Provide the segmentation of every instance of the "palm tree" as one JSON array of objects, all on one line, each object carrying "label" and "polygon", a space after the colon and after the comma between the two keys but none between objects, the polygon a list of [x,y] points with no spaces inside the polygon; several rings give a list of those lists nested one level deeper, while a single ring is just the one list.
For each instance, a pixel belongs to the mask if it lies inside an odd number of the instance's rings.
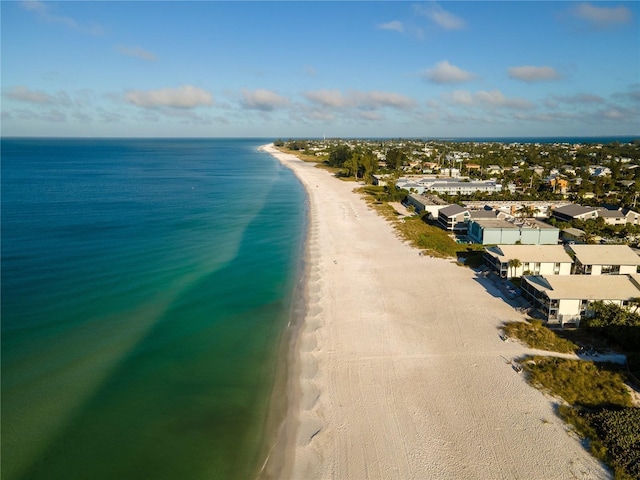
[{"label": "palm tree", "polygon": [[633,307],[633,313],[636,313],[638,309],[640,306],[640,297],[635,297],[630,299],[628,305],[630,306],[628,307]]},{"label": "palm tree", "polygon": [[521,218],[524,218],[533,217],[535,213],[535,208],[531,205],[527,205],[523,204],[520,209],[520,214]]},{"label": "palm tree", "polygon": [[520,260],[516,258],[509,260],[508,265],[510,269],[511,277],[515,276],[513,274],[514,270],[517,270],[522,264]]}]

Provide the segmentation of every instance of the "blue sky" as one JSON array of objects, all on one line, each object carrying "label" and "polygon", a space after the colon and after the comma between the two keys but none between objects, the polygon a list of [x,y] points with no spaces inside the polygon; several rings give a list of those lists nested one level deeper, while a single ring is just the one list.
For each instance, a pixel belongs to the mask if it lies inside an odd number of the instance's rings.
[{"label": "blue sky", "polygon": [[401,2],[267,2],[126,2],[58,2],[28,1],[1,1],[2,131],[3,136],[282,137],[381,137],[564,136],[640,135],[640,2],[497,2],[479,1]]}]

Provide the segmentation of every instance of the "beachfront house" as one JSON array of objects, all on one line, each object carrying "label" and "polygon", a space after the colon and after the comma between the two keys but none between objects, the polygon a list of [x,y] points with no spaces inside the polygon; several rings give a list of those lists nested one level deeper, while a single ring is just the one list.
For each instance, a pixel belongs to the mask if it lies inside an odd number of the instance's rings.
[{"label": "beachfront house", "polygon": [[592,303],[597,301],[601,301],[628,308],[640,294],[640,275],[588,276],[570,276],[523,276],[521,283],[522,296],[533,305],[549,324],[554,324],[563,327],[568,324],[578,326],[582,318],[587,318],[593,315]]},{"label": "beachfront house", "polygon": [[387,184],[387,180],[392,176],[388,174],[373,174],[372,177],[372,184],[376,186],[386,186]]},{"label": "beachfront house", "polygon": [[467,230],[467,224],[471,218],[470,209],[454,204],[443,208],[438,211],[438,222],[443,229],[455,232],[463,232]]},{"label": "beachfront house", "polygon": [[576,204],[570,204],[556,208],[552,212],[552,216],[558,220],[564,222],[569,222],[576,219],[583,220],[596,219],[598,216],[598,207],[587,207]]},{"label": "beachfront house", "polygon": [[435,195],[421,195],[412,193],[407,196],[406,204],[414,207],[415,212],[421,215],[427,213],[430,218],[437,218],[439,214],[439,211],[450,204]]},{"label": "beachfront house", "polygon": [[626,245],[579,245],[575,244],[568,247],[574,257],[574,265],[572,273],[576,275],[590,275],[594,276],[605,275],[612,275],[635,274],[640,270],[640,256],[632,249]]},{"label": "beachfront house", "polygon": [[498,218],[496,219],[479,219],[470,221],[468,227],[467,234],[473,242],[485,245],[512,245],[516,244],[535,245],[557,245],[559,236],[559,229],[540,221],[531,218],[523,220],[516,219],[508,220]]},{"label": "beachfront house", "polygon": [[485,247],[483,256],[484,264],[502,278],[520,277],[524,275],[570,275],[573,263],[572,258],[561,245],[494,245],[496,246]]}]

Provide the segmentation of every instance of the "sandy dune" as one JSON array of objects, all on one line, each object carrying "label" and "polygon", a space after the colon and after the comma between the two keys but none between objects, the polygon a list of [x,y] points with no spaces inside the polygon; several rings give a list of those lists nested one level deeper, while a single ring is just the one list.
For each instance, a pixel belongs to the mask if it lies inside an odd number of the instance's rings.
[{"label": "sandy dune", "polygon": [[611,477],[554,415],[554,401],[532,388],[512,368],[509,360],[529,352],[517,343],[500,341],[498,326],[505,320],[519,317],[488,281],[447,260],[424,257],[396,237],[390,225],[367,206],[353,190],[356,184],[337,180],[328,173],[270,146],[264,148],[293,170],[307,188],[310,201],[309,266],[307,315],[297,340],[296,372],[292,387],[298,392],[290,408],[290,443],[284,477],[294,479],[602,479]]}]

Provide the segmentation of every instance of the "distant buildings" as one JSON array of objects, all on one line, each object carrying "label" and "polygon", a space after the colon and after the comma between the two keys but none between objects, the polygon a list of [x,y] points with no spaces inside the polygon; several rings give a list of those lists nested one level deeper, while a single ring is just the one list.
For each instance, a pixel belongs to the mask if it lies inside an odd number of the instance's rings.
[{"label": "distant buildings", "polygon": [[589,207],[576,204],[563,205],[552,210],[552,217],[560,221],[567,222],[574,220],[595,220],[599,218],[603,218],[604,222],[610,225],[631,224],[636,225],[640,224],[640,213],[627,209],[608,209],[601,207]]},{"label": "distant buildings", "polygon": [[586,207],[576,204],[570,204],[554,209],[552,212],[552,217],[564,222],[569,222],[576,219],[583,220],[594,219],[598,217],[598,207]]},{"label": "distant buildings", "polygon": [[488,193],[493,193],[502,191],[502,184],[494,180],[482,180],[472,181],[465,179],[446,177],[400,177],[396,183],[396,187],[415,192],[421,194],[425,192],[434,192],[439,194],[456,195],[471,195],[477,192]]}]

